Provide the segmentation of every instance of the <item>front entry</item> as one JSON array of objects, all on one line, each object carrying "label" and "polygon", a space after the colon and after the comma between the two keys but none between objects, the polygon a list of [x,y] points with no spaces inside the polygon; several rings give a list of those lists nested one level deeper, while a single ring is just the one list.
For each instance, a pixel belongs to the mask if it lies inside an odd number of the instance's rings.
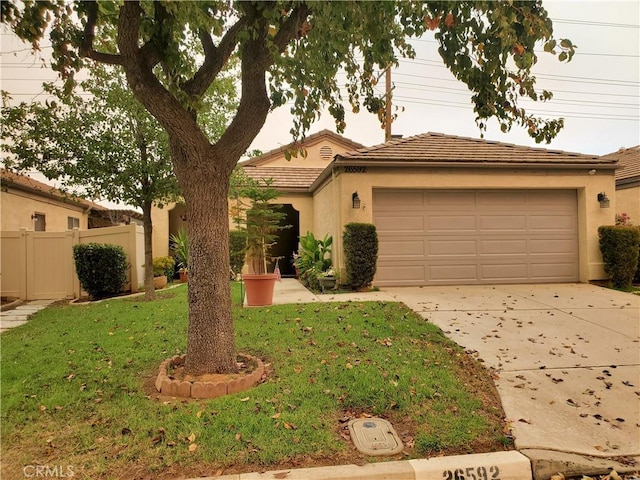
[{"label": "front entry", "polygon": [[[275,244],[271,250],[272,257],[284,257],[279,260],[279,269],[283,277],[295,277],[295,269],[293,265],[293,253],[298,251],[300,223],[300,212],[294,209],[291,204],[283,204],[281,211],[286,215],[280,223],[283,226],[290,225],[290,227],[280,231],[277,233],[278,237]],[[268,271],[271,271],[274,267],[273,263]]]}]

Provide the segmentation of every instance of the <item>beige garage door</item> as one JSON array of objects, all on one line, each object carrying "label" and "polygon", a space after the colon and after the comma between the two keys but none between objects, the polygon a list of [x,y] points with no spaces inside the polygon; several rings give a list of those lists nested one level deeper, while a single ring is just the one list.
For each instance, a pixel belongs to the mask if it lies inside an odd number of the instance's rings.
[{"label": "beige garage door", "polygon": [[375,283],[382,286],[403,285],[488,284],[570,282],[578,280],[577,198],[574,190],[488,190],[484,191],[416,190],[395,190],[379,189],[373,191],[373,220],[379,235],[379,255]]}]

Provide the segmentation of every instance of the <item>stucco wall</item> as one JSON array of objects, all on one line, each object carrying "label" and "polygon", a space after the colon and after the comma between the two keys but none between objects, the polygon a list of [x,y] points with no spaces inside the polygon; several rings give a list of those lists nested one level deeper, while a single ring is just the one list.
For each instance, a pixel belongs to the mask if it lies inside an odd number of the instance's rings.
[{"label": "stucco wall", "polygon": [[618,190],[615,192],[615,200],[616,204],[615,213],[619,214],[624,213],[631,217],[631,222],[635,225],[640,225],[640,187],[635,187]]},{"label": "stucco wall", "polygon": [[10,188],[9,190],[0,192],[0,206],[1,230],[18,230],[23,227],[29,230],[34,230],[34,220],[30,217],[37,212],[45,215],[46,232],[62,232],[68,230],[68,217],[78,218],[80,222],[79,227],[82,231],[88,229],[88,215],[83,207],[70,203],[65,203],[52,199],[42,198],[20,190]]},{"label": "stucco wall", "polygon": [[[587,170],[559,170],[503,169],[456,169],[452,168],[430,169],[378,169],[369,167],[366,173],[342,173],[337,177],[340,181],[340,192],[335,194],[343,225],[350,222],[372,222],[372,192],[374,188],[465,189],[572,189],[577,191],[580,282],[604,278],[604,274],[601,255],[599,250],[597,229],[600,225],[613,223],[616,211],[615,199],[611,197],[611,208],[601,209],[596,197],[599,192],[614,192],[614,174],[600,173],[590,176]],[[361,209],[353,209],[351,205],[351,194],[356,191],[361,201]],[[335,258],[339,267],[343,266],[340,241],[340,249]]]},{"label": "stucco wall", "polygon": [[[306,146],[306,156],[299,155],[287,160],[284,155],[276,156],[263,165],[265,166],[274,167],[292,167],[315,168],[323,168],[327,166],[336,154],[346,152],[348,149],[329,139],[323,140],[310,146]],[[320,151],[323,146],[331,148],[331,152],[329,157],[320,155]]]}]

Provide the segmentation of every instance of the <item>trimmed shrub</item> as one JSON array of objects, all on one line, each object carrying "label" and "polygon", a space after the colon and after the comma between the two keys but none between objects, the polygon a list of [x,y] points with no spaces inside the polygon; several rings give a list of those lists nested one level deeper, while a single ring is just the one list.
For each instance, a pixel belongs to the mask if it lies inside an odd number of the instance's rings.
[{"label": "trimmed shrub", "polygon": [[631,285],[638,266],[638,259],[640,240],[640,228],[635,226],[602,226],[598,228],[600,249],[603,257],[605,271],[615,288],[624,289],[629,289]]},{"label": "trimmed shrub", "polygon": [[345,259],[345,266],[347,279],[352,288],[357,289],[369,286],[373,280],[376,271],[376,267],[378,250],[378,240],[376,228],[374,225],[366,223],[350,223],[345,226],[343,237],[343,244]]},{"label": "trimmed shrub", "polygon": [[124,249],[120,246],[108,244],[88,243],[73,245],[73,253],[76,271],[82,288],[94,299],[104,298],[118,294],[122,291],[127,281],[126,271],[128,267],[128,263]]},{"label": "trimmed shrub", "polygon": [[236,274],[240,273],[244,265],[245,261],[246,235],[246,230],[232,230],[229,232],[230,258],[230,269]]},{"label": "trimmed shrub", "polygon": [[167,276],[168,279],[172,279],[174,275],[175,271],[175,260],[171,257],[166,256],[162,257],[153,257],[153,277],[163,276]]}]

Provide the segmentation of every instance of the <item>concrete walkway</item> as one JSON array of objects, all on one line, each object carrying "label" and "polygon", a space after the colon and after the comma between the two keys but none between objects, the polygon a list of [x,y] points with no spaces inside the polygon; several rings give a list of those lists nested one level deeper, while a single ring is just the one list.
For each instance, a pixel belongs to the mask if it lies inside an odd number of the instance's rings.
[{"label": "concrete walkway", "polygon": [[36,300],[34,301],[30,301],[13,309],[0,312],[0,334],[12,328],[25,324],[33,314],[45,308],[55,302],[57,300]]}]

